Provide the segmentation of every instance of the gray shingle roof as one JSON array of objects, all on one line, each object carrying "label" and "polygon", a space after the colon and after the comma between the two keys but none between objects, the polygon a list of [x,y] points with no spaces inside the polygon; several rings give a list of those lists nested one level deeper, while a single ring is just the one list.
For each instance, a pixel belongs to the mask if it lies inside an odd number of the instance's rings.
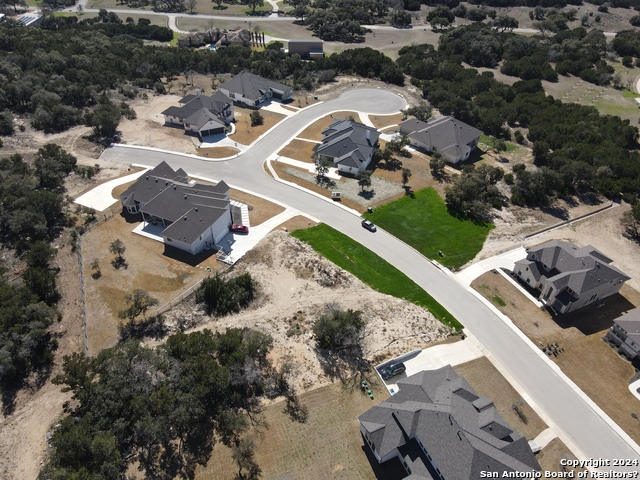
[{"label": "gray shingle roof", "polygon": [[615,320],[614,322],[627,332],[627,336],[636,342],[640,344],[640,308],[637,308],[623,315]]},{"label": "gray shingle roof", "polygon": [[161,113],[164,115],[168,115],[185,119],[185,123],[194,124],[200,129],[209,121],[214,119],[222,126],[227,124],[225,112],[232,107],[232,100],[220,91],[216,91],[211,96],[199,95],[188,95],[180,100],[181,107],[172,106]]},{"label": "gray shingle roof", "polygon": [[187,174],[181,169],[174,171],[166,162],[162,162],[158,166],[142,175],[139,179],[119,196],[124,206],[131,206],[137,203],[145,204],[164,190],[170,185],[177,184],[182,184],[186,185],[187,179]]},{"label": "gray shingle roof", "polygon": [[483,132],[452,117],[448,116],[440,116],[425,122],[415,119],[408,119],[398,125],[403,131],[413,131],[408,135],[410,139],[414,139],[442,153],[455,158],[462,157],[470,150],[469,144],[476,140]]},{"label": "gray shingle roof", "polygon": [[191,245],[204,231],[229,210],[230,206],[229,197],[229,187],[223,180],[214,185],[196,183],[192,185],[186,183],[187,175],[182,168],[175,172],[166,162],[162,163],[142,176],[121,195],[121,200],[124,206],[131,206],[138,203],[142,204],[140,211],[147,215],[151,215],[172,223],[161,234]]},{"label": "gray shingle roof", "polygon": [[228,81],[221,84],[218,88],[241,94],[244,97],[255,101],[260,99],[263,94],[270,89],[281,91],[285,92],[284,97],[286,98],[292,94],[292,88],[286,85],[258,76],[247,71],[243,71],[233,77]]},{"label": "gray shingle roof", "polygon": [[398,448],[405,461],[410,460],[413,465],[411,472],[428,479],[430,465],[424,465],[425,457],[418,454],[411,442],[419,440],[442,474],[445,479],[474,480],[480,478],[480,471],[518,471],[523,472],[541,470],[524,437],[512,429],[488,399],[475,393],[468,383],[455,372],[450,365],[437,370],[421,372],[398,382],[398,393],[364,413],[358,419],[371,435],[377,453],[381,458]]},{"label": "gray shingle roof", "polygon": [[[317,153],[333,158],[335,164],[358,168],[370,157],[380,136],[379,132],[375,129],[360,123],[347,120],[336,120],[326,129],[322,132],[323,138],[321,145],[317,149]],[[366,137],[368,132],[369,138]]]},{"label": "gray shingle roof", "polygon": [[527,249],[527,257],[535,262],[543,275],[558,289],[568,287],[579,295],[593,289],[602,284],[620,281],[625,281],[631,278],[609,263],[613,261],[590,245],[582,248],[578,248],[570,242],[559,240],[553,240]]}]

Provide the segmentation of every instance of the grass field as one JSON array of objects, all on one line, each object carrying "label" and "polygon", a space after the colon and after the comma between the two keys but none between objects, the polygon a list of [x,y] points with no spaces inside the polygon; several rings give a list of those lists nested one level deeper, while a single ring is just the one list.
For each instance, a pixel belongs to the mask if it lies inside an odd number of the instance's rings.
[{"label": "grass field", "polygon": [[312,228],[294,231],[292,235],[308,244],[319,253],[340,267],[353,274],[366,284],[382,293],[405,299],[426,308],[443,323],[459,330],[463,326],[443,307],[436,300],[400,271],[371,251],[347,236],[324,224],[320,224]]},{"label": "grass field", "polygon": [[[479,138],[479,142],[484,144],[491,148],[494,146],[494,140],[493,138],[483,134]],[[517,145],[513,143],[509,142],[505,142],[506,150],[506,152],[512,152],[516,151],[521,148]]]},{"label": "grass field", "polygon": [[[432,187],[415,192],[413,197],[407,196],[375,209],[373,213],[365,213],[365,217],[413,247],[429,258],[436,259],[440,263],[449,267],[460,267],[475,257],[481,249],[488,234],[493,227],[492,225],[480,225],[468,220],[462,220],[450,215],[443,200]],[[443,257],[439,256],[438,251],[443,252]]]}]

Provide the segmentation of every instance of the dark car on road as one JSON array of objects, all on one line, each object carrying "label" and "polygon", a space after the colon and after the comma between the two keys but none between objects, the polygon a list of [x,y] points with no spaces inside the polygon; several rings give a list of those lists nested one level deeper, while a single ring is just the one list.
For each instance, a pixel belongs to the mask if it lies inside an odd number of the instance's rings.
[{"label": "dark car on road", "polygon": [[400,362],[396,363],[393,363],[382,369],[381,369],[380,373],[383,379],[387,380],[394,376],[398,375],[402,373],[406,370],[404,363]]},{"label": "dark car on road", "polygon": [[376,232],[377,230],[377,228],[371,221],[367,220],[363,220],[361,223],[364,228],[372,232]]},{"label": "dark car on road", "polygon": [[236,224],[234,224],[230,226],[230,231],[236,233],[243,233],[245,234],[249,232],[249,228],[247,226]]}]

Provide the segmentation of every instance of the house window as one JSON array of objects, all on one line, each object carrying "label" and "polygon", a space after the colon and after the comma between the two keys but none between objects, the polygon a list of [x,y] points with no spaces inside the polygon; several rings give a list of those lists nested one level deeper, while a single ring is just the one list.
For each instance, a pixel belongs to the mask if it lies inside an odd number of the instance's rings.
[{"label": "house window", "polygon": [[589,302],[591,302],[596,299],[597,295],[597,294],[598,293],[594,294],[590,297]]},{"label": "house window", "polygon": [[522,274],[521,270],[519,270],[518,273],[519,276],[523,275]]},{"label": "house window", "polygon": [[231,92],[230,91],[229,96],[230,98],[235,99],[235,93]]}]

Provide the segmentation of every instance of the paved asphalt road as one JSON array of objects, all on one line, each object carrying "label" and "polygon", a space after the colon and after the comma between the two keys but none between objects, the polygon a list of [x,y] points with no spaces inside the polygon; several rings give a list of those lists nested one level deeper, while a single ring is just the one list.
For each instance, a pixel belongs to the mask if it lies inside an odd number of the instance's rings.
[{"label": "paved asphalt road", "polygon": [[[634,443],[629,444],[604,420],[522,339],[489,309],[462,286],[414,250],[386,232],[370,233],[362,228],[358,217],[327,201],[293,187],[275,181],[262,170],[262,163],[308,123],[332,111],[355,110],[373,113],[391,113],[405,106],[403,99],[383,90],[360,89],[348,92],[338,99],[315,105],[285,120],[237,159],[225,161],[200,160],[177,154],[119,147],[111,147],[104,152],[101,158],[105,160],[143,164],[153,166],[164,160],[174,168],[184,168],[189,174],[224,180],[231,185],[256,192],[293,207],[316,218],[351,237],[376,253],[403,272],[429,293],[460,321],[481,343],[574,444],[584,458],[616,459],[621,458],[640,458],[640,448]],[[610,467],[618,471],[637,471],[637,467]]]}]

